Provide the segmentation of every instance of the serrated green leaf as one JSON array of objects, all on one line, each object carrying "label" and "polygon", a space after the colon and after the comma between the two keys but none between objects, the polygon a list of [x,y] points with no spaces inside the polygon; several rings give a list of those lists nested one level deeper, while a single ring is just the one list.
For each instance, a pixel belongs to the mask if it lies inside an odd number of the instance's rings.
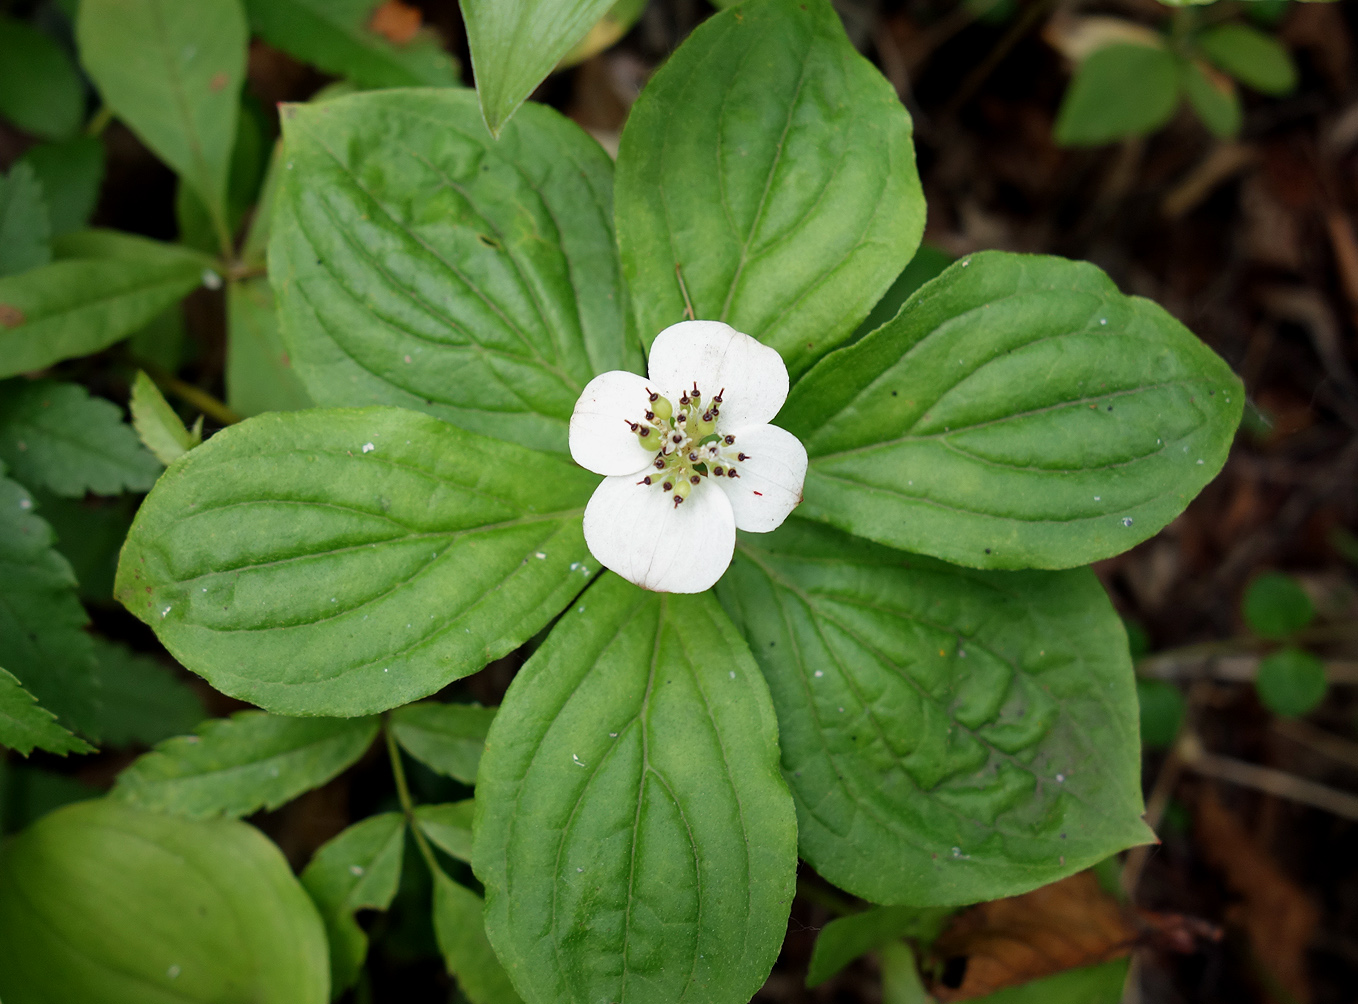
[{"label": "serrated green leaf", "polygon": [[281,713],[348,716],[374,713],[426,696],[519,646],[549,622],[599,569],[584,545],[580,514],[598,479],[564,459],[476,436],[415,412],[387,407],[270,413],[228,428],[182,458],[161,479],[141,507],[122,555],[116,589],[119,600],[151,626],[179,662],[225,692]]},{"label": "serrated green leaf", "polygon": [[438,38],[426,31],[400,46],[368,29],[371,16],[382,0],[244,0],[252,28],[274,46],[333,75],[347,78],[366,88],[425,86],[453,86],[460,83],[457,62],[443,49]]},{"label": "serrated green leaf", "polygon": [[476,894],[450,879],[440,871],[434,873],[434,903],[433,918],[436,938],[448,972],[456,977],[461,991],[472,1004],[519,1004],[520,998],[486,937],[483,900]]},{"label": "serrated green leaf", "polygon": [[450,856],[469,863],[472,859],[474,798],[454,803],[430,804],[420,805],[415,808],[414,816],[417,824],[426,837]]},{"label": "serrated green leaf", "polygon": [[1292,576],[1275,572],[1267,572],[1254,579],[1248,587],[1242,603],[1242,613],[1249,627],[1261,637],[1277,640],[1284,639],[1309,625],[1315,616],[1314,606],[1308,594]]},{"label": "serrated green leaf", "polygon": [[73,804],[46,816],[10,842],[0,860],[0,993],[8,1004],[65,1001],[93,1004],[147,1004],[152,1001],[205,1004],[327,1004],[329,987],[324,927],[279,849],[255,829],[237,821],[204,822],[139,811],[113,800],[101,799]]},{"label": "serrated green leaf", "polygon": [[393,404],[424,411],[469,430],[541,449],[566,452],[566,426],[582,387],[599,371],[641,368],[612,231],[611,163],[598,144],[572,123],[546,107],[530,105],[495,142],[484,131],[472,92],[447,89],[359,94],[312,106],[291,106],[284,111],[285,179],[275,209],[269,266],[292,363],[311,397],[320,405]]},{"label": "serrated green leaf", "polygon": [[381,724],[377,718],[292,718],[245,710],[227,719],[211,719],[201,724],[196,734],[168,739],[121,771],[113,793],[126,802],[148,809],[196,818],[239,817],[262,809],[271,810],[332,779],[356,761],[372,743]]},{"label": "serrated green leaf", "polygon": [[190,732],[208,716],[201,700],[194,691],[167,667],[152,658],[134,653],[124,644],[95,637],[94,646],[101,688],[101,701],[99,713],[99,734],[102,742],[115,747],[126,746],[136,743],[152,746],[172,737]]},{"label": "serrated green leaf", "polygon": [[1222,139],[1235,137],[1240,131],[1243,115],[1239,98],[1232,80],[1194,60],[1183,62],[1183,81],[1185,93],[1194,110],[1213,135]]},{"label": "serrated green leaf", "polygon": [[40,488],[31,492],[35,504],[56,535],[56,549],[69,563],[77,581],[78,596],[86,603],[107,606],[113,603],[113,583],[120,549],[130,527],[140,498],[126,494],[114,498],[90,496],[81,499],[63,498]]},{"label": "serrated green leaf", "polygon": [[475,705],[455,704],[427,701],[395,709],[390,716],[392,733],[405,751],[435,771],[470,785],[475,785],[477,768],[484,747],[485,737],[498,709]]},{"label": "serrated green leaf", "polygon": [[1123,958],[1100,965],[1070,969],[1048,977],[972,999],[973,1004],[1118,1004],[1123,998],[1123,990],[1131,960]]},{"label": "serrated green leaf", "polygon": [[499,0],[461,0],[475,81],[485,125],[496,136],[534,90],[613,5],[614,0],[522,0],[516,3],[504,3]]},{"label": "serrated green leaf", "polygon": [[685,303],[676,271],[678,266],[697,317],[723,320],[780,351],[794,379],[825,353],[847,339],[912,258],[922,233],[926,208],[914,162],[911,119],[888,81],[854,50],[828,0],[794,4],[778,0],[751,0],[700,25],[648,83],[629,115],[618,154],[617,219],[619,243],[642,338],[648,343],[659,331],[683,318]]},{"label": "serrated green leaf", "polygon": [[1071,568],[1117,554],[1150,537],[1177,516],[1223,465],[1245,400],[1240,383],[1226,364],[1162,308],[1142,298],[1124,296],[1095,266],[1048,257],[985,252],[964,259],[917,292],[894,320],[860,341],[829,356],[794,388],[778,420],[805,444],[811,460],[799,513],[889,545],[978,568]]},{"label": "serrated green leaf", "polygon": [[51,229],[42,185],[31,165],[20,162],[14,165],[7,175],[0,175],[0,277],[19,273],[48,263],[52,257],[49,242]]},{"label": "serrated green leaf", "polygon": [[1217,66],[1251,88],[1269,95],[1285,95],[1295,90],[1297,83],[1296,68],[1286,48],[1270,35],[1249,25],[1236,22],[1214,26],[1196,39],[1203,54]]},{"label": "serrated green leaf", "polygon": [[201,443],[201,430],[192,433],[169,404],[153,381],[143,372],[139,371],[134,382],[129,405],[134,426],[142,442],[162,463],[168,466],[189,450]]},{"label": "serrated green leaf", "polygon": [[1262,703],[1277,714],[1287,717],[1299,717],[1314,709],[1324,698],[1328,687],[1324,664],[1318,657],[1309,652],[1294,648],[1286,648],[1270,654],[1260,661],[1256,683],[1257,692]]},{"label": "serrated green leaf", "polygon": [[82,62],[109,107],[141,140],[191,186],[209,209],[221,239],[229,239],[226,206],[228,176],[245,65],[248,30],[240,0],[196,0],[191,4],[166,0],[82,0],[75,28]]},{"label": "serrated green leaf", "polygon": [[141,444],[132,428],[124,422],[121,408],[109,401],[93,396],[79,384],[47,380],[30,381],[17,379],[0,383],[0,459],[8,464],[16,478],[66,497],[82,497],[87,493],[114,495],[127,491],[146,491],[155,483],[162,466]]},{"label": "serrated green leaf", "polygon": [[82,136],[62,142],[34,145],[19,160],[30,165],[41,182],[50,217],[51,230],[54,235],[67,234],[87,225],[97,203],[104,172],[105,156],[103,144],[95,137]]},{"label": "serrated green leaf", "polygon": [[228,339],[226,381],[228,406],[238,414],[248,417],[268,411],[296,410],[313,406],[311,400],[294,370],[279,331],[279,321],[273,293],[267,278],[259,278],[230,284],[227,299]]},{"label": "serrated green leaf", "polygon": [[1097,579],[1086,569],[1060,573],[982,573],[882,548],[798,519],[769,535],[743,535],[735,562],[719,585],[721,600],[741,627],[769,684],[779,719],[783,769],[798,807],[800,855],[831,883],[876,903],[947,906],[1025,892],[1068,875],[1126,847],[1155,839],[1142,820],[1137,702],[1125,633]]},{"label": "serrated green leaf", "polygon": [[487,933],[520,992],[530,1004],[627,1000],[636,993],[652,1004],[744,1004],[765,981],[783,939],[794,886],[796,833],[792,806],[777,767],[777,727],[766,687],[749,652],[711,595],[650,594],[609,573],[581,596],[515,678],[490,732],[478,775],[474,870],[487,891]]},{"label": "serrated green leaf", "polygon": [[0,668],[0,747],[8,747],[26,757],[35,747],[56,754],[93,752],[94,748],[58,724],[54,715],[38,705],[36,699],[24,689],[13,675]]},{"label": "serrated green leaf", "polygon": [[951,911],[944,909],[888,906],[875,908],[832,920],[823,927],[814,945],[806,979],[806,987],[814,987],[829,979],[859,956],[878,949],[888,942],[905,937],[915,937],[930,940],[938,934]]},{"label": "serrated green leaf", "polygon": [[99,788],[84,783],[71,776],[33,766],[19,764],[11,758],[8,762],[0,762],[0,835],[8,836],[21,830],[48,813],[61,806],[102,796],[104,792]]},{"label": "serrated green leaf", "polygon": [[55,713],[63,725],[98,740],[99,684],[91,639],[84,629],[88,618],[76,595],[76,584],[69,564],[52,548],[53,536],[50,526],[35,514],[32,496],[15,482],[0,476],[0,661],[42,705]]},{"label": "serrated green leaf", "polygon": [[25,131],[46,139],[67,138],[79,129],[84,113],[84,90],[78,72],[64,49],[49,36],[26,23],[0,14],[0,80],[0,114]]},{"label": "serrated green leaf", "polygon": [[0,378],[44,368],[62,360],[98,351],[130,335],[202,283],[207,262],[199,253],[145,239],[99,231],[81,231],[53,241],[59,260],[19,275],[0,278]]},{"label": "serrated green leaf", "polygon": [[367,955],[368,939],[365,931],[355,920],[354,914],[361,909],[387,910],[396,894],[402,867],[405,839],[405,818],[401,813],[391,812],[369,817],[349,827],[320,847],[299,878],[314,902],[325,924],[330,948],[331,992],[336,997],[356,981]]},{"label": "serrated green leaf", "polygon": [[1131,43],[1118,43],[1098,49],[1080,63],[1061,104],[1054,130],[1057,143],[1068,146],[1093,146],[1152,132],[1169,122],[1178,106],[1182,87],[1180,62],[1167,48]]}]

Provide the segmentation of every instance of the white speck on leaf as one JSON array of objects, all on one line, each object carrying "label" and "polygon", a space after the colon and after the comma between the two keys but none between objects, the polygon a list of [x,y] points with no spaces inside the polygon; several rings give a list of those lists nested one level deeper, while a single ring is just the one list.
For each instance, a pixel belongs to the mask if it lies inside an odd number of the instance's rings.
[{"label": "white speck on leaf", "polygon": [[730,679],[734,680],[736,678],[736,674],[734,671],[730,671],[729,674]]},{"label": "white speck on leaf", "polygon": [[538,559],[546,559],[547,555],[543,552],[535,552],[535,557]]},{"label": "white speck on leaf", "polygon": [[1064,774],[1059,773],[1054,777],[1058,783],[1064,783],[1065,778]]},{"label": "white speck on leaf", "polygon": [[21,498],[19,503],[20,509],[27,510],[32,508],[32,503],[31,499],[25,498]]},{"label": "white speck on leaf", "polygon": [[1129,527],[1133,525],[1133,518],[1129,517],[1124,517],[1122,520],[1122,525],[1125,527]]},{"label": "white speck on leaf", "polygon": [[201,282],[204,288],[214,291],[219,290],[223,286],[223,281],[220,275],[211,269],[204,269],[201,278]]},{"label": "white speck on leaf", "polygon": [[161,612],[162,619],[169,613],[172,608],[172,605],[167,605]]},{"label": "white speck on leaf", "polygon": [[586,766],[584,762],[578,757],[578,755],[573,753],[572,756],[573,761],[578,765],[582,767]]},{"label": "white speck on leaf", "polygon": [[350,866],[349,871],[355,876],[361,876],[364,874],[364,870],[363,866],[355,864]]},{"label": "white speck on leaf", "polygon": [[374,450],[376,446],[371,442],[363,444],[362,451],[365,454]]},{"label": "white speck on leaf", "polygon": [[171,964],[167,970],[167,977],[170,979],[174,979],[178,978],[181,972],[181,967],[177,964]]},{"label": "white speck on leaf", "polygon": [[813,673],[816,678],[820,678],[824,676],[824,672],[821,670],[817,670]]}]

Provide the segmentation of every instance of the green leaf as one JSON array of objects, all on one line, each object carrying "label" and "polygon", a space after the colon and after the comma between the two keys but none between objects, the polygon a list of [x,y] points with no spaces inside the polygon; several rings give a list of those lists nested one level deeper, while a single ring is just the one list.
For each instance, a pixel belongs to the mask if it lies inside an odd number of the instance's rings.
[{"label": "green leaf", "polygon": [[75,581],[68,563],[53,547],[51,526],[34,514],[33,498],[19,484],[0,476],[0,664],[19,678],[25,689],[56,714],[63,725],[98,740],[99,684],[91,638],[84,630],[88,618],[77,597]]},{"label": "green leaf", "polygon": [[475,785],[477,768],[484,747],[485,737],[498,709],[476,705],[454,704],[426,701],[396,709],[390,716],[393,735],[408,753],[435,771],[470,785]]},{"label": "green leaf", "polygon": [[1094,146],[1153,132],[1169,122],[1179,104],[1181,85],[1180,61],[1168,49],[1133,43],[1117,43],[1096,50],[1080,64],[1061,104],[1054,130],[1056,142],[1066,146]]},{"label": "green leaf", "polygon": [[607,11],[571,49],[560,60],[557,68],[566,68],[578,65],[617,43],[637,24],[648,4],[648,0],[615,0]]},{"label": "green leaf", "polygon": [[84,114],[84,91],[78,72],[64,49],[46,34],[28,24],[0,14],[0,101],[0,116],[7,118],[21,129],[43,139],[61,139],[69,137],[79,129]]},{"label": "green leaf", "polygon": [[180,417],[171,407],[152,380],[143,372],[139,371],[133,385],[130,402],[133,424],[142,442],[161,462],[167,466],[201,443],[201,417],[193,432],[187,428]]},{"label": "green leaf", "polygon": [[390,812],[369,817],[349,827],[319,848],[301,875],[302,884],[314,902],[325,924],[330,950],[331,991],[336,997],[356,981],[367,955],[368,937],[355,919],[355,912],[364,909],[387,910],[395,896],[400,878],[405,840],[405,818],[401,813]]},{"label": "green leaf", "polygon": [[0,277],[19,273],[48,263],[52,257],[49,242],[51,231],[42,185],[30,164],[19,162],[5,175],[0,174]]},{"label": "green leaf", "polygon": [[95,637],[95,650],[101,687],[101,704],[99,714],[99,734],[102,742],[114,747],[124,747],[136,743],[151,746],[177,735],[189,733],[208,716],[201,700],[193,690],[167,667],[147,656],[135,654],[126,645]]},{"label": "green leaf", "polygon": [[467,799],[456,803],[428,804],[416,806],[414,814],[416,823],[427,838],[450,856],[469,863],[472,859],[474,799]]},{"label": "green leaf", "polygon": [[11,757],[7,762],[0,760],[0,835],[9,835],[19,831],[51,811],[64,805],[103,796],[103,791],[68,775],[42,769],[35,766],[21,765]]},{"label": "green leaf", "polygon": [[743,536],[734,564],[718,586],[722,601],[742,629],[770,686],[779,720],[783,769],[797,805],[801,856],[821,875],[843,889],[877,903],[946,906],[1017,894],[1062,878],[1124,848],[1155,839],[1142,820],[1137,704],[1125,633],[1098,581],[1090,571],[1002,573],[972,571],[883,548],[795,519],[773,534]]},{"label": "green leaf", "polygon": [[1055,975],[972,999],[972,1004],[1118,1004],[1123,998],[1123,989],[1127,979],[1129,960],[1125,958],[1099,965],[1066,970]]},{"label": "green leaf", "polygon": [[1140,732],[1142,744],[1149,748],[1164,748],[1172,744],[1178,733],[1185,710],[1185,701],[1183,695],[1177,687],[1167,681],[1140,678],[1136,681],[1140,721]]},{"label": "green leaf", "polygon": [[1282,573],[1270,572],[1260,575],[1252,581],[1246,592],[1242,605],[1242,613],[1249,627],[1261,637],[1276,640],[1284,639],[1309,625],[1314,618],[1315,609],[1309,596],[1294,577]]},{"label": "green leaf", "polygon": [[[235,236],[245,215],[256,200],[273,145],[266,142],[266,131],[272,131],[273,125],[263,107],[253,95],[246,93],[241,98],[228,172],[226,199],[226,221],[229,232]],[[175,211],[181,243],[209,254],[220,251],[220,240],[212,214],[194,189],[181,178],[175,192]]]},{"label": "green leaf", "polygon": [[457,64],[432,33],[422,32],[409,42],[398,46],[367,28],[379,0],[244,0],[252,28],[274,46],[333,75],[347,78],[366,88],[457,85],[460,81]]},{"label": "green leaf", "polygon": [[697,317],[722,320],[778,349],[794,379],[826,352],[847,340],[909,262],[922,234],[926,208],[914,162],[911,121],[890,83],[850,45],[838,16],[826,1],[752,0],[701,24],[650,80],[629,115],[618,157],[617,227],[623,262],[644,341],[683,318],[685,303],[675,267],[679,268]]},{"label": "green leaf", "polygon": [[1222,139],[1232,138],[1239,134],[1242,122],[1243,114],[1234,83],[1231,79],[1205,66],[1197,60],[1184,61],[1182,68],[1184,88],[1189,101],[1194,110],[1213,135]]},{"label": "green leaf", "polygon": [[64,498],[41,489],[35,489],[32,493],[35,504],[56,535],[56,550],[68,561],[77,580],[78,596],[86,603],[108,606],[113,604],[113,583],[120,550],[131,524],[140,498],[135,496]]},{"label": "green leaf", "polygon": [[266,277],[230,284],[227,299],[228,339],[226,380],[228,405],[239,414],[248,417],[268,411],[296,410],[313,406],[310,399],[293,369],[279,330],[279,322],[273,292]]},{"label": "green leaf", "polygon": [[919,288],[945,271],[957,259],[940,249],[927,244],[921,244],[914,257],[855,332],[855,341],[894,318],[904,304]]},{"label": "green leaf", "polygon": [[196,734],[167,740],[120,772],[114,792],[125,801],[148,809],[196,818],[245,816],[261,809],[271,810],[331,780],[360,758],[376,736],[381,723],[375,718],[334,719],[318,718],[290,718],[254,711],[240,711],[228,719],[211,719],[201,724]]},{"label": "green leaf", "polygon": [[764,982],[783,941],[794,885],[796,831],[792,805],[778,770],[778,731],[767,689],[747,649],[711,595],[650,594],[609,573],[582,596],[514,679],[489,734],[478,776],[474,870],[487,891],[487,932],[516,987],[530,1004],[629,1000],[635,993],[651,1003],[744,1004]]},{"label": "green leaf", "polygon": [[0,378],[44,368],[62,360],[98,351],[128,336],[203,282],[206,260],[195,252],[142,238],[85,230],[56,240],[55,247],[62,259],[19,275],[0,278]]},{"label": "green leaf", "polygon": [[77,1001],[87,1004],[200,1004],[327,1004],[329,988],[324,930],[318,915],[278,848],[254,828],[235,821],[204,822],[140,811],[106,798],[76,803],[49,814],[9,843],[0,859],[0,994],[7,1003]]},{"label": "green leaf", "polygon": [[598,479],[566,460],[473,435],[417,413],[387,407],[270,413],[230,427],[182,458],[161,478],[139,511],[121,559],[116,590],[119,600],[151,626],[177,660],[224,692],[281,713],[348,716],[374,713],[430,694],[518,647],[557,615],[598,569],[582,539],[581,512]]},{"label": "green leaf", "polygon": [[779,421],[802,440],[812,458],[799,513],[886,544],[978,568],[1070,568],[1117,554],[1152,536],[1178,514],[1223,465],[1245,399],[1240,383],[1224,362],[1159,306],[1140,298],[1123,296],[1097,267],[1056,258],[985,252],[964,259],[915,294],[894,320],[860,341],[829,356],[793,389]]},{"label": "green leaf", "polygon": [[461,0],[477,91],[486,126],[495,137],[535,89],[612,6],[615,0],[522,0],[516,3],[505,3],[500,0]]},{"label": "green leaf", "polygon": [[67,141],[35,145],[26,151],[19,162],[29,164],[41,183],[51,220],[51,230],[54,235],[64,235],[86,226],[96,206],[104,174],[105,160],[104,147],[98,138],[81,136]]},{"label": "green leaf", "polygon": [[276,207],[269,265],[292,362],[312,398],[321,405],[395,404],[427,412],[475,432],[538,448],[566,452],[566,426],[582,388],[595,373],[640,366],[612,229],[611,163],[598,144],[572,123],[544,106],[530,105],[495,142],[484,132],[472,92],[448,89],[360,94],[312,106],[290,106],[284,111],[285,178]]},{"label": "green leaf", "polygon": [[486,937],[483,900],[478,896],[439,871],[434,872],[433,920],[438,945],[448,972],[456,977],[461,991],[472,1004],[519,1004],[520,998]]},{"label": "green leaf", "polygon": [[107,105],[144,143],[187,182],[207,206],[223,241],[229,238],[226,209],[227,186],[242,81],[244,77],[248,31],[240,0],[195,0],[190,4],[168,0],[82,0],[76,26],[81,60]]},{"label": "green leaf", "polygon": [[13,675],[0,668],[0,747],[7,747],[27,757],[34,747],[57,754],[94,752],[94,748],[58,724],[54,715],[38,705],[35,698],[24,689]]},{"label": "green leaf", "polygon": [[0,383],[0,460],[7,462],[16,478],[66,497],[82,497],[89,492],[105,495],[150,490],[162,467],[140,443],[133,429],[123,421],[122,409],[108,400],[92,396],[79,384],[48,380],[30,381],[17,379]]},{"label": "green leaf", "polygon": [[882,979],[882,1004],[934,1004],[934,1000],[924,988],[913,949],[906,943],[897,941],[884,944],[879,949]]},{"label": "green leaf", "polygon": [[1276,714],[1288,717],[1299,717],[1313,710],[1323,699],[1328,689],[1324,663],[1312,653],[1294,648],[1286,648],[1268,655],[1260,661],[1256,683],[1257,693],[1262,703]]},{"label": "green leaf", "polygon": [[936,937],[950,913],[946,910],[893,906],[879,907],[833,920],[826,924],[816,939],[806,978],[806,986],[814,987],[826,981],[858,957],[881,947],[888,942],[905,937],[915,937],[930,940]]},{"label": "green leaf", "polygon": [[1297,71],[1289,53],[1281,43],[1263,31],[1243,23],[1227,23],[1208,29],[1197,40],[1202,53],[1221,69],[1253,89],[1269,95],[1284,95],[1293,92],[1297,85]]}]

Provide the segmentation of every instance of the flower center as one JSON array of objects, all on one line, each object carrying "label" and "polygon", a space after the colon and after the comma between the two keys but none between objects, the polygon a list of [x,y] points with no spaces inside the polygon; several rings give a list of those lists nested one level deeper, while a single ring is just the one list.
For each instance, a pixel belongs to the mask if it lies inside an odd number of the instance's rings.
[{"label": "flower center", "polygon": [[735,448],[736,439],[734,435],[720,433],[717,428],[724,388],[707,402],[695,381],[691,390],[683,392],[676,406],[666,398],[648,388],[649,399],[642,422],[627,422],[645,449],[657,451],[651,470],[638,484],[657,485],[665,494],[672,494],[676,508],[687,498],[693,489],[708,477],[739,478],[738,465],[750,457]]}]

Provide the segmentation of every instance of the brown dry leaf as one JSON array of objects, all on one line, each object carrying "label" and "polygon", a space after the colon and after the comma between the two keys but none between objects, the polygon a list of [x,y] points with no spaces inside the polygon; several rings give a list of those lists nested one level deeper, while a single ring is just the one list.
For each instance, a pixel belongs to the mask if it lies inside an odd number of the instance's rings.
[{"label": "brown dry leaf", "polygon": [[[1318,910],[1299,887],[1283,873],[1270,855],[1255,843],[1245,826],[1208,790],[1196,801],[1194,835],[1206,860],[1224,873],[1228,886],[1242,897],[1228,912],[1227,920],[1244,928],[1258,964],[1267,971],[1264,992],[1281,1004],[1286,999],[1305,1004],[1312,999],[1306,964],[1306,950],[1318,923]],[[1287,995],[1269,992],[1273,983]]]},{"label": "brown dry leaf", "polygon": [[1101,888],[1093,873],[1086,871],[1023,895],[981,904],[958,915],[933,947],[936,954],[955,968],[954,958],[966,958],[966,968],[959,987],[935,984],[930,991],[942,1002],[967,1000],[1073,968],[1103,963],[1128,954],[1139,934],[1118,902]]},{"label": "brown dry leaf", "polygon": [[369,29],[379,35],[398,45],[406,44],[414,38],[422,26],[422,14],[419,8],[405,4],[399,0],[387,0],[375,9],[369,23]]}]

